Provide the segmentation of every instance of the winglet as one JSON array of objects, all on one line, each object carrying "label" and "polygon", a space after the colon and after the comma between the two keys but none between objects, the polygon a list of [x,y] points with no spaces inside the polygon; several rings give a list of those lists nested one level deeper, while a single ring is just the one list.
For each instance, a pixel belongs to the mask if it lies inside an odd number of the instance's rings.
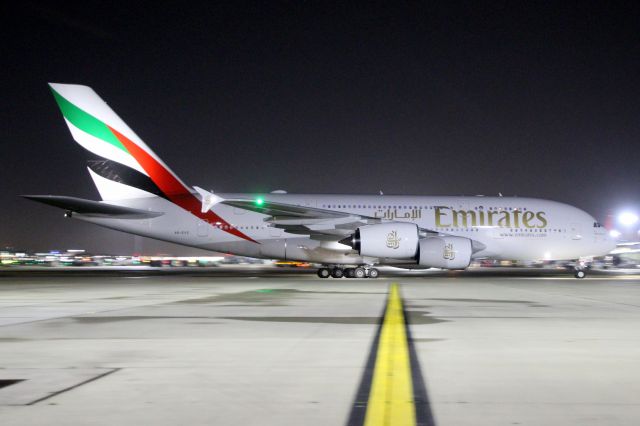
[{"label": "winglet", "polygon": [[225,200],[224,199],[216,195],[197,186],[194,186],[194,189],[200,194],[202,202],[201,213],[205,213],[211,209],[215,205]]}]

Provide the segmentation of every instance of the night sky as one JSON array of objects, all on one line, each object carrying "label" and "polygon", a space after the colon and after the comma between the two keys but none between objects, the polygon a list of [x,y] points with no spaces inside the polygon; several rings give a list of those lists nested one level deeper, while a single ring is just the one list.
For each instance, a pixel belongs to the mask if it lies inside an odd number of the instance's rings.
[{"label": "night sky", "polygon": [[46,85],[48,81],[91,85],[159,156],[187,183],[224,192],[266,192],[280,188],[291,192],[360,193],[443,195],[497,194],[539,197],[571,203],[603,220],[609,209],[640,208],[640,4],[567,2],[565,6],[535,2],[440,3],[270,2],[251,3],[139,2],[111,2],[26,2],[3,8],[1,143],[0,245],[35,250],[78,248],[127,254],[137,250],[186,254],[195,252],[62,218],[63,211],[24,200],[18,194],[58,194],[100,199],[86,169],[87,152],[74,142]]}]

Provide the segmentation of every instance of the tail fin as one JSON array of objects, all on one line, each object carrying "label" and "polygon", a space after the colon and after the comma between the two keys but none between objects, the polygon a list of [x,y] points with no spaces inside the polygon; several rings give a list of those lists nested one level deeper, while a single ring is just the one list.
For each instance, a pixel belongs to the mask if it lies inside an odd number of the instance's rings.
[{"label": "tail fin", "polygon": [[103,200],[113,200],[158,195],[168,198],[187,194],[191,191],[169,168],[90,87],[79,85],[49,83],[51,90],[75,141],[94,154],[104,159],[97,167],[95,162],[88,168]]},{"label": "tail fin", "polygon": [[89,86],[50,83],[51,89],[74,139],[82,146],[105,160],[92,162],[89,171],[103,199],[111,201],[157,195],[164,198],[200,219],[217,226],[225,232],[251,242],[255,241],[227,222],[212,210],[202,211],[202,203],[191,191]]}]

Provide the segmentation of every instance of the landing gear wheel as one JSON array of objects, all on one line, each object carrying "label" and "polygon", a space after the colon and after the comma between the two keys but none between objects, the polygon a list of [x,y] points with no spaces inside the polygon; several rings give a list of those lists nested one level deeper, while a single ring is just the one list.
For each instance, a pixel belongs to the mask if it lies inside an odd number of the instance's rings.
[{"label": "landing gear wheel", "polygon": [[334,268],[331,272],[331,276],[334,278],[341,278],[344,276],[344,272],[343,269],[339,268]]},{"label": "landing gear wheel", "polygon": [[377,269],[373,268],[370,268],[368,272],[368,278],[376,279],[379,275],[379,271]]},{"label": "landing gear wheel", "polygon": [[355,268],[347,268],[345,269],[344,270],[344,277],[349,278],[354,278],[355,276]]},{"label": "landing gear wheel", "polygon": [[586,272],[585,271],[581,269],[577,269],[574,274],[575,278],[581,279],[585,277],[586,276]]},{"label": "landing gear wheel", "polygon": [[357,278],[364,278],[366,277],[366,273],[364,268],[359,267],[354,269],[354,277]]},{"label": "landing gear wheel", "polygon": [[327,268],[320,268],[319,270],[318,268],[317,274],[319,278],[327,278],[331,275],[331,271]]}]

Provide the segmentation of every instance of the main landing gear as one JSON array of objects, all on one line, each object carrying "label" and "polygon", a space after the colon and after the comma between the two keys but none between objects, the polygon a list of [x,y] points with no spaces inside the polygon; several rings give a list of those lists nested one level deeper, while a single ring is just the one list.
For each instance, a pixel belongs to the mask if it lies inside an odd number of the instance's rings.
[{"label": "main landing gear", "polygon": [[336,266],[331,268],[325,267],[319,268],[317,272],[318,277],[323,278],[329,278],[330,276],[334,278],[340,278],[344,277],[349,278],[376,278],[379,276],[379,272],[376,268],[361,267],[361,266],[353,268],[343,268]]}]

